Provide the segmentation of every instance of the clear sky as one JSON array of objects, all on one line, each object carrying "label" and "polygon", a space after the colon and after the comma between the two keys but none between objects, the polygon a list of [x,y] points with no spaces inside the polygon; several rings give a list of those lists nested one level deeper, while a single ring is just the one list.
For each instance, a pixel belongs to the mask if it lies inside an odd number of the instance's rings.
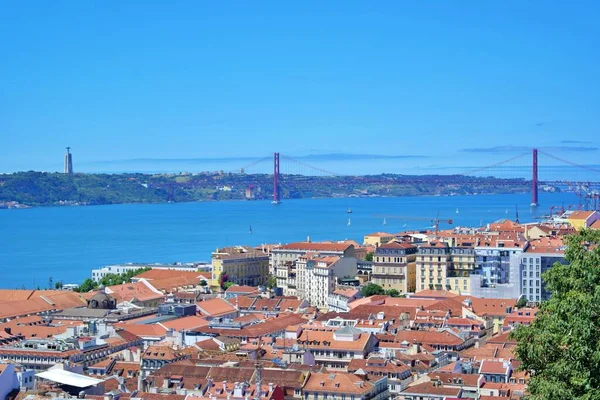
[{"label": "clear sky", "polygon": [[[137,169],[139,165],[130,159],[160,159],[156,165],[178,159],[177,168],[195,167],[184,159],[219,157],[262,157],[275,151],[296,156],[334,153],[388,155],[420,155],[426,158],[393,160],[392,166],[477,165],[505,159],[532,146],[552,148],[557,155],[583,163],[597,163],[600,119],[600,1],[347,1],[76,1],[4,1],[0,15],[0,171],[61,169],[64,146],[72,146],[76,171]],[[336,171],[358,166],[357,162],[340,160],[328,162]],[[153,161],[146,160],[143,168],[152,169]]]}]

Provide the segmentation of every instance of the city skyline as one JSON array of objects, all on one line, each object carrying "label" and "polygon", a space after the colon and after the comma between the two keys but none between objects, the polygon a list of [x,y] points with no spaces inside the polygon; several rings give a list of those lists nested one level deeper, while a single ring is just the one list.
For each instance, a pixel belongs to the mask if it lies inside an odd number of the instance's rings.
[{"label": "city skyline", "polygon": [[[595,72],[600,65],[595,47],[599,29],[592,18],[599,6],[593,2],[546,7],[543,2],[514,2],[498,5],[467,2],[461,7],[443,4],[381,3],[376,7],[358,3],[309,4],[300,6],[274,3],[229,7],[182,2],[177,6],[131,2],[114,8],[99,2],[41,5],[33,12],[20,3],[6,7],[2,26],[11,39],[0,44],[3,53],[10,55],[0,68],[4,77],[0,108],[0,134],[3,144],[0,171],[37,170],[62,171],[61,149],[68,144],[76,151],[77,172],[113,172],[150,169],[152,165],[194,171],[195,163],[180,163],[168,160],[261,158],[275,151],[300,157],[334,154],[387,156],[372,173],[479,165],[508,158],[530,147],[551,147],[565,158],[592,165],[598,157],[597,126],[600,82]],[[350,164],[350,158],[327,161],[329,169],[338,171]],[[143,159],[151,165],[135,165],[131,160]],[[352,164],[373,164],[353,159]]]}]

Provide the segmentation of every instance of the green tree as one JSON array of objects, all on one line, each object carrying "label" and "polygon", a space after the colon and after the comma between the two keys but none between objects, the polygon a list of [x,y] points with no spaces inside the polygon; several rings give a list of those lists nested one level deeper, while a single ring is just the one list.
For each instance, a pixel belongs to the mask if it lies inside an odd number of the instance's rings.
[{"label": "green tree", "polygon": [[96,282],[89,278],[88,278],[83,281],[83,283],[75,290],[78,292],[85,293],[95,289],[99,286]]},{"label": "green tree", "polygon": [[528,302],[526,297],[525,296],[521,296],[518,300],[516,306],[518,308],[522,308],[526,307]]},{"label": "green tree", "polygon": [[600,399],[600,341],[598,340],[600,328],[600,255],[600,231],[585,230],[566,238],[567,248],[564,255],[569,265],[557,263],[542,275],[546,287],[551,293],[550,299],[542,304],[535,320],[530,326],[520,326],[511,334],[517,342],[516,353],[522,368],[531,374],[527,398],[533,400],[583,399],[587,400]]},{"label": "green tree", "polygon": [[372,252],[368,252],[365,257],[366,262],[367,261],[371,261],[371,262],[373,261],[373,257],[374,253]]},{"label": "green tree", "polygon": [[396,289],[390,289],[386,291],[385,290],[385,294],[392,297],[401,297],[401,296],[400,292]]},{"label": "green tree", "polygon": [[385,290],[380,286],[376,284],[372,283],[369,283],[363,287],[361,291],[362,296],[364,297],[368,297],[374,295],[381,295],[385,294]]},{"label": "green tree", "polygon": [[63,286],[63,282],[61,281],[57,281],[55,284],[55,289],[60,290],[61,290]]},{"label": "green tree", "polygon": [[200,286],[204,287],[208,285],[208,284],[206,280],[201,280],[200,282]]},{"label": "green tree", "polygon": [[275,276],[271,274],[269,274],[267,278],[266,287],[270,289],[276,288],[277,286],[277,281]]},{"label": "green tree", "polygon": [[232,286],[236,285],[235,284],[234,282],[224,282],[223,286],[223,290],[224,289],[226,290]]}]

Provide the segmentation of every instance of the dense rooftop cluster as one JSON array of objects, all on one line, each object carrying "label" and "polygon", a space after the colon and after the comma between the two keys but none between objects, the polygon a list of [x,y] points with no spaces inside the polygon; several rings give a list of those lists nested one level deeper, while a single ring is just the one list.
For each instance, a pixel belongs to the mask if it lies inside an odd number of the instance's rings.
[{"label": "dense rooftop cluster", "polygon": [[[65,290],[0,290],[0,396],[6,398],[169,399],[333,399],[337,400],[404,399],[517,399],[525,396],[530,375],[520,370],[515,341],[509,335],[518,325],[530,325],[536,319],[539,304],[550,296],[540,276],[556,262],[564,263],[564,236],[581,228],[598,226],[598,212],[572,214],[551,223],[520,224],[506,219],[480,228],[460,228],[437,232],[374,233],[366,236],[362,245],[353,241],[301,242],[277,245],[221,247],[214,252],[211,272],[157,268],[136,275],[130,282],[81,293]],[[380,289],[378,293],[363,293],[367,287]]]}]

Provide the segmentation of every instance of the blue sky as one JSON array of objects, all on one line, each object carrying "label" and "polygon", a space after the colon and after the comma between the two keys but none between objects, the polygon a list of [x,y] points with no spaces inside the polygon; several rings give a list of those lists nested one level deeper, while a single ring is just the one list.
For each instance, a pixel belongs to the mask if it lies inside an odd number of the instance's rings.
[{"label": "blue sky", "polygon": [[[596,23],[600,5],[597,1],[558,2],[546,1],[459,1],[321,2],[80,1],[24,2],[4,3],[0,18],[0,144],[0,172],[23,170],[61,170],[64,146],[71,145],[77,171],[106,171],[210,168],[189,159],[263,157],[275,151],[296,156],[327,154],[418,155],[422,158],[394,159],[381,163],[339,159],[322,161],[334,171],[393,172],[437,166],[468,166],[500,161],[533,146],[553,148],[552,153],[583,163],[598,163],[600,112],[600,25]],[[228,165],[245,165],[245,160],[231,160]],[[146,159],[143,163],[123,160]]]}]

